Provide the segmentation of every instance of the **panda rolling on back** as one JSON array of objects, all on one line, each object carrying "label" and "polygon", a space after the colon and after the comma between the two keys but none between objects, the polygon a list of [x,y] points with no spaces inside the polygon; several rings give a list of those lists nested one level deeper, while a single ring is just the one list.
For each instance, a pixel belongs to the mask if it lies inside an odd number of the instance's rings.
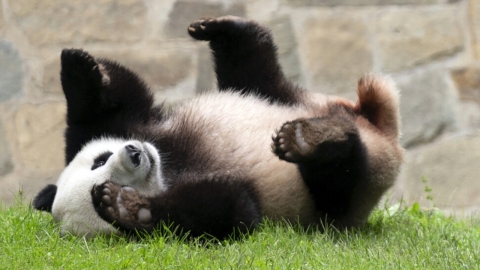
[{"label": "panda rolling on back", "polygon": [[213,56],[219,91],[204,94],[167,109],[153,104],[152,94],[136,74],[109,60],[95,58],[82,50],[63,50],[62,55],[62,85],[67,101],[66,160],[67,166],[56,185],[49,185],[35,197],[34,208],[51,212],[55,221],[62,223],[62,233],[91,236],[100,233],[113,233],[141,231],[152,232],[161,222],[172,223],[194,236],[208,234],[222,239],[236,231],[247,232],[255,228],[263,216],[275,219],[284,219],[306,225],[321,222],[329,222],[340,228],[358,227],[365,223],[371,211],[382,195],[394,182],[402,162],[403,149],[398,145],[399,129],[398,95],[393,83],[388,79],[374,75],[365,75],[358,82],[358,99],[356,103],[341,98],[309,92],[294,85],[286,80],[277,59],[275,44],[269,31],[255,22],[227,15],[216,19],[203,19],[193,22],[188,30],[193,39],[209,41]]}]

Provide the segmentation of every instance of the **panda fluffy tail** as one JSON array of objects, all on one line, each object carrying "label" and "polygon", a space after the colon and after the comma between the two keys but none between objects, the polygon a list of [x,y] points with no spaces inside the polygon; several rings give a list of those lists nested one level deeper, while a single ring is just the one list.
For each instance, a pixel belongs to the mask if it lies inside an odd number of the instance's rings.
[{"label": "panda fluffy tail", "polygon": [[375,74],[367,74],[360,78],[358,82],[358,88],[357,92],[358,96],[358,100],[354,108],[355,112],[363,116],[383,133],[392,139],[399,140],[400,132],[399,94],[394,82],[391,78]]}]

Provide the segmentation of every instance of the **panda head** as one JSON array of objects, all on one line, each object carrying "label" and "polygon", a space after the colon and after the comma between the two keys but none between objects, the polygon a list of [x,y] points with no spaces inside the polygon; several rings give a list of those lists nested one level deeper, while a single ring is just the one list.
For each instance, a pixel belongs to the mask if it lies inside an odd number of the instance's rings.
[{"label": "panda head", "polygon": [[107,138],[102,138],[86,144],[60,175],[57,185],[49,185],[39,192],[32,203],[36,209],[51,212],[55,222],[60,223],[61,235],[68,234],[90,237],[99,234],[108,234],[117,233],[113,226],[100,218],[94,209],[90,192],[94,186],[109,181],[132,187],[145,196],[149,196],[166,189],[160,166],[160,157],[156,148],[149,143],[132,140],[127,140]]}]

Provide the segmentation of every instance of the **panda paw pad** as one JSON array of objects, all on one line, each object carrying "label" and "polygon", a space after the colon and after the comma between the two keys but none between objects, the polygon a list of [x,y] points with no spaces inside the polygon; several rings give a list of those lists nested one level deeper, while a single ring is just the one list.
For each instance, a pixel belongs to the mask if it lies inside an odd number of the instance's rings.
[{"label": "panda paw pad", "polygon": [[297,121],[289,122],[285,123],[282,127],[277,133],[276,136],[272,137],[273,141],[272,146],[272,151],[281,159],[290,162],[297,163],[304,162],[310,160],[312,152],[314,151],[314,147],[310,144],[305,141],[303,135],[303,120],[295,120]]},{"label": "panda paw pad", "polygon": [[107,221],[116,225],[122,227],[122,224],[129,223],[128,227],[135,226],[136,223],[144,224],[149,223],[152,219],[151,211],[148,208],[149,205],[147,200],[137,193],[136,190],[130,187],[121,187],[120,185],[109,182],[104,183],[104,184],[96,186],[92,189],[92,197],[95,209],[100,216]]},{"label": "panda paw pad", "polygon": [[198,40],[210,40],[210,35],[207,26],[208,23],[213,21],[215,19],[211,18],[201,18],[191,23],[189,27],[188,28],[188,33],[194,38]]}]

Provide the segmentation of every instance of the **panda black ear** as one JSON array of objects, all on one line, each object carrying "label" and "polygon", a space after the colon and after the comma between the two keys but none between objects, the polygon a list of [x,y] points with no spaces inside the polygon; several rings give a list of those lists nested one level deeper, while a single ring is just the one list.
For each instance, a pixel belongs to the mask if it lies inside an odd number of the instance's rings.
[{"label": "panda black ear", "polygon": [[57,186],[52,184],[49,184],[38,193],[35,197],[32,203],[35,209],[42,211],[51,212],[53,203],[57,190]]}]

